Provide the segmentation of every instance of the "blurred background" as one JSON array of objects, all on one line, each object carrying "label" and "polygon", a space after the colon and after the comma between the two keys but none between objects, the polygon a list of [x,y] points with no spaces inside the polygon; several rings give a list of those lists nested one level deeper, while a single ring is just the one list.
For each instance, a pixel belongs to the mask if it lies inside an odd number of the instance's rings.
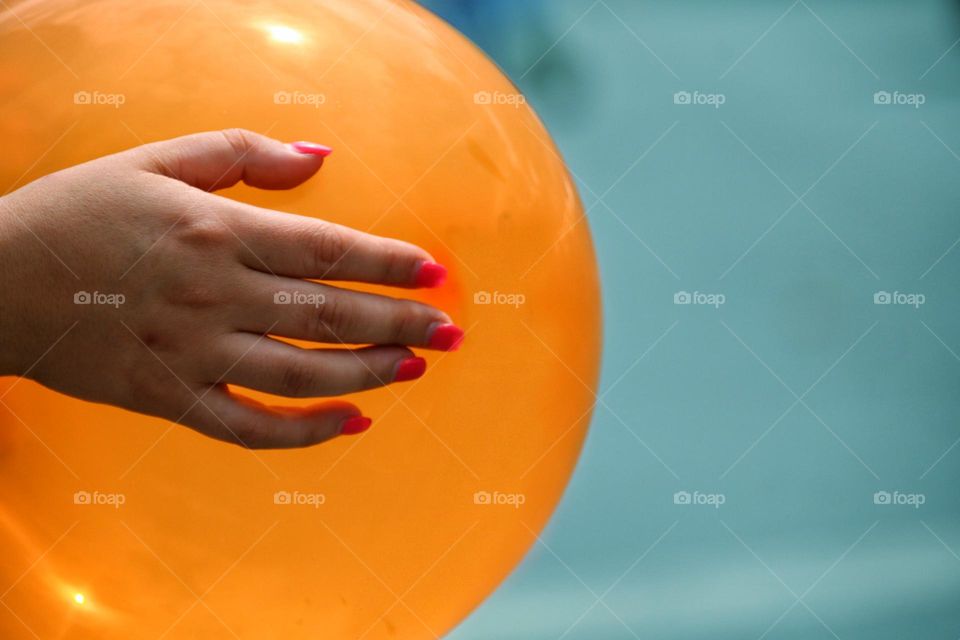
[{"label": "blurred background", "polygon": [[429,0],[424,3],[480,44],[519,86],[554,134],[588,209],[603,279],[606,345],[600,399],[582,460],[557,514],[522,566],[450,637],[467,638],[959,638],[960,632],[960,305],[957,284],[960,273],[960,10],[944,0],[747,2],[619,0]]}]

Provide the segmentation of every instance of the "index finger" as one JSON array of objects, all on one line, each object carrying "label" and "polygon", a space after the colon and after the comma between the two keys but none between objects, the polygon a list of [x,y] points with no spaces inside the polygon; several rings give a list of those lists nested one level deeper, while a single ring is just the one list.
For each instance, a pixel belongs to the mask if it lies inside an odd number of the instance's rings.
[{"label": "index finger", "polygon": [[403,241],[370,234],[349,227],[304,216],[270,210],[239,203],[231,215],[237,224],[230,224],[244,245],[243,263],[253,269],[287,277],[364,282],[404,287],[438,287],[446,280],[447,270],[422,248]]}]

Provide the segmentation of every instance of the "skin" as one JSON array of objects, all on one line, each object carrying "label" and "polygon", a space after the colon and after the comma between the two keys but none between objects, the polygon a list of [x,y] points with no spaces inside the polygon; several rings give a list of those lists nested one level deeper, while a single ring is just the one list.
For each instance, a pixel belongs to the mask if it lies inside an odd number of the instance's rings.
[{"label": "skin", "polygon": [[[433,327],[451,321],[442,311],[417,302],[357,292],[305,280],[360,281],[412,288],[421,265],[434,259],[421,248],[315,219],[253,207],[211,193],[241,182],[264,189],[288,189],[303,183],[321,168],[323,158],[298,152],[288,145],[241,129],[197,134],[142,146],[48,175],[0,199],[0,375],[20,375],[73,396],[175,421],[215,438],[253,448],[303,447],[338,436],[345,420],[361,414],[357,406],[332,400],[303,409],[267,407],[231,392],[226,383],[291,397],[329,397],[392,383],[399,362],[414,355],[408,347],[426,347]],[[123,294],[123,305],[73,303],[77,291]],[[297,348],[266,334],[334,344],[374,345],[355,349]],[[274,304],[278,290],[325,300],[322,304]]]}]

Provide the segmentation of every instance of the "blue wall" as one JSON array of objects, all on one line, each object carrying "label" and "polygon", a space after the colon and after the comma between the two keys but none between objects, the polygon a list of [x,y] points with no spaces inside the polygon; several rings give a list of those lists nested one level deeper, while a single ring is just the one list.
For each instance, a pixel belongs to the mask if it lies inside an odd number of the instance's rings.
[{"label": "blue wall", "polygon": [[[657,2],[630,0],[439,1],[428,3],[487,49],[524,91],[548,124],[576,176],[591,219],[604,282],[606,325],[601,404],[578,471],[543,539],[516,572],[452,637],[466,638],[957,638],[960,634],[960,297],[960,50],[960,12],[954,3],[930,0],[907,2]],[[723,295],[723,305],[674,304],[676,292]],[[673,503],[680,491],[721,506]],[[678,91],[706,104],[675,104]],[[874,304],[877,292],[890,292],[893,304]]]}]

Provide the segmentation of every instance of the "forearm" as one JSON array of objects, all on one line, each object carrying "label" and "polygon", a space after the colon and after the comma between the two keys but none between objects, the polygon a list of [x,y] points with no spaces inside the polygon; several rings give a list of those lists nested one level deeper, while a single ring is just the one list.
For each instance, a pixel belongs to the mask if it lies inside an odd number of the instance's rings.
[{"label": "forearm", "polygon": [[18,238],[20,234],[16,227],[20,225],[14,216],[17,215],[10,196],[0,197],[0,376],[13,375],[20,375],[24,373],[23,358],[22,354],[24,338],[21,332],[24,310],[18,302],[23,283],[16,283],[16,262],[22,250],[18,246]]}]

